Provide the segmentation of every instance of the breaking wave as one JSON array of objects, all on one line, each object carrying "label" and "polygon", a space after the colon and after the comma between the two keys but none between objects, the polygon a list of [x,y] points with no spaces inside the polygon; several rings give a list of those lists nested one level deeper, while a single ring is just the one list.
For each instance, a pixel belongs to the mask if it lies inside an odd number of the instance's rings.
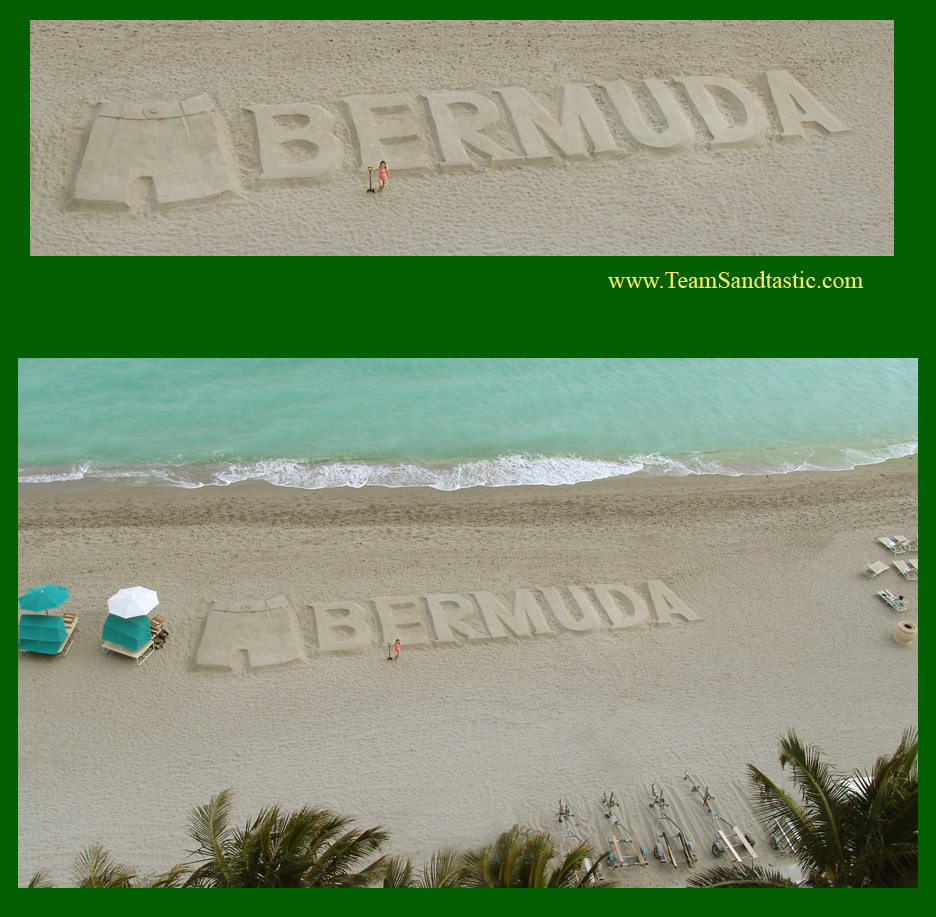
[{"label": "breaking wave", "polygon": [[21,485],[39,485],[65,482],[108,483],[189,488],[229,485],[246,481],[263,481],[275,486],[311,490],[341,487],[430,487],[444,492],[479,486],[492,487],[536,485],[559,486],[635,474],[680,476],[713,474],[726,476],[781,474],[813,470],[836,471],[917,455],[917,442],[895,444],[878,444],[863,448],[851,446],[764,450],[752,453],[697,454],[673,457],[656,454],[638,455],[619,460],[600,460],[571,456],[507,455],[492,459],[442,465],[414,462],[389,463],[345,461],[307,462],[280,460],[194,464],[171,464],[108,466],[92,463],[64,466],[20,466],[18,480]]}]

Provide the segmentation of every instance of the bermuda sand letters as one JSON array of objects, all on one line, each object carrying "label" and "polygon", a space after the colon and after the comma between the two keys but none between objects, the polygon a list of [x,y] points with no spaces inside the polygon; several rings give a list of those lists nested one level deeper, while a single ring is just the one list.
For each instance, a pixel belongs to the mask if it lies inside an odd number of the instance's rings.
[{"label": "bermuda sand letters", "polygon": [[[605,631],[621,633],[645,629],[648,625],[672,626],[675,616],[689,622],[703,619],[659,579],[646,583],[653,615],[644,596],[620,583],[515,590],[508,600],[488,591],[416,595],[379,596],[362,602],[343,601],[310,603],[317,644],[313,655],[360,653],[374,647],[393,644],[398,638],[405,647],[451,647],[476,643]],[[236,654],[246,653],[250,670],[306,662],[306,655],[298,637],[299,627],[284,597],[262,602],[213,604],[196,655],[194,671],[234,672]]]},{"label": "bermuda sand letters", "polygon": [[[320,105],[307,102],[249,105],[260,170],[253,173],[253,186],[261,189],[326,180],[345,168],[360,172],[385,159],[396,174],[409,171],[430,172],[583,160],[596,156],[624,157],[640,150],[668,153],[690,146],[695,138],[714,152],[756,147],[775,135],[782,140],[805,137],[807,124],[833,135],[850,129],[786,70],[766,71],[752,89],[725,75],[603,82],[593,86],[577,83],[559,87],[555,108],[542,103],[526,88],[509,85],[486,94],[471,90],[348,96],[340,101],[343,117]],[[70,209],[126,209],[131,186],[142,179],[152,182],[158,208],[209,200],[235,199],[241,194],[236,176],[245,171],[237,161],[227,127],[208,95],[174,102],[102,102],[96,111],[69,204]]]}]

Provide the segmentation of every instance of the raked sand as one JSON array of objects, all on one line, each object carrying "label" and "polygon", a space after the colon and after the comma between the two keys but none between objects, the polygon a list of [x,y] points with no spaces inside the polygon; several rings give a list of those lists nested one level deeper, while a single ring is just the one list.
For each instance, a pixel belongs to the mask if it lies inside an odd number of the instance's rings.
[{"label": "raked sand", "polygon": [[[35,255],[724,255],[789,256],[894,254],[894,30],[892,21],[668,21],[37,20],[30,29],[30,252]],[[86,196],[106,184],[102,173],[75,189],[90,146],[117,170],[132,164],[132,173],[101,193],[130,211],[112,214]],[[193,137],[214,117],[220,139],[207,141],[211,165],[185,153],[178,103],[194,99],[186,128]],[[557,132],[562,92],[577,86],[595,105],[587,139],[573,117]],[[786,97],[787,125],[767,80],[771,72],[785,72],[810,94],[804,105]],[[607,84],[622,84],[633,94],[643,127],[631,131],[612,103]],[[386,195],[368,195],[366,166],[386,158],[391,176]],[[226,195],[199,202],[178,186],[201,179]],[[517,114],[517,93],[539,107],[537,126]],[[686,134],[671,144],[652,135],[678,122]],[[713,150],[714,133],[746,134],[750,137]],[[88,138],[101,101],[113,103],[91,143]],[[439,142],[449,120],[471,141]],[[686,79],[721,80],[721,88],[697,88],[694,101]],[[672,105],[666,116],[650,96],[652,83]],[[261,143],[258,117],[270,120],[271,144]],[[827,113],[815,122],[813,100]]]},{"label": "raked sand", "polygon": [[[917,723],[917,645],[899,646],[892,637],[900,617],[917,622],[917,588],[891,568],[872,582],[859,573],[867,561],[894,559],[875,539],[883,534],[917,534],[917,462],[900,461],[843,472],[761,477],[622,478],[572,486],[439,491],[371,488],[310,492],[251,485],[197,490],[91,487],[21,488],[18,592],[50,581],[68,586],[80,624],[68,657],[19,656],[19,884],[44,866],[63,884],[78,850],[97,840],[141,871],[163,870],[186,856],[188,812],[226,786],[236,789],[235,823],[270,805],[323,804],[392,833],[388,849],[423,863],[439,847],[480,845],[517,823],[565,834],[555,817],[561,799],[573,810],[575,833],[604,845],[603,792],[622,800],[621,820],[650,848],[656,831],[649,784],[663,785],[674,817],[695,841],[701,866],[711,863],[712,828],[683,774],[688,770],[713,789],[717,809],[754,836],[761,863],[789,868],[753,817],[744,777],[748,761],[779,777],[776,737],[791,726],[843,768],[866,767],[897,746],[903,728]],[[613,633],[606,615],[590,633],[564,630],[537,591],[550,634],[438,646],[429,622],[408,631],[432,638],[424,647],[404,646],[399,662],[388,662],[380,634],[356,654],[322,654],[310,603],[358,603],[376,628],[374,597],[413,596],[425,615],[425,596],[489,592],[508,605],[515,591],[556,588],[561,597],[597,584],[624,584],[650,606],[647,626]],[[288,666],[251,670],[243,654],[233,654],[231,672],[199,670],[196,661],[213,603],[234,605],[284,597],[302,658]],[[100,651],[107,596],[137,583],[157,590],[172,633],[167,646],[141,665]],[[649,866],[610,873],[628,886],[679,886],[687,875],[652,861]],[[699,617],[658,623],[647,582],[661,581]],[[911,609],[899,616],[874,593],[883,587],[905,595]]]}]

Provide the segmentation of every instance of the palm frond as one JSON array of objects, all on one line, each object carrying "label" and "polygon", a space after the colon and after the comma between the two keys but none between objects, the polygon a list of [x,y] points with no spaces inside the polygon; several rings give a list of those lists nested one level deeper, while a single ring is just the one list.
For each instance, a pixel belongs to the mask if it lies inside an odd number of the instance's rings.
[{"label": "palm frond", "polygon": [[848,878],[847,840],[842,833],[842,813],[846,809],[849,790],[846,781],[827,763],[822,760],[819,746],[805,745],[792,729],[780,741],[781,748],[780,761],[782,767],[791,766],[793,780],[799,790],[809,817],[800,836],[801,850],[801,864],[810,871],[820,872],[834,885],[847,884]]},{"label": "palm frond", "polygon": [[915,730],[906,730],[896,751],[891,755],[878,758],[870,775],[856,771],[851,780],[851,804],[846,814],[846,823],[852,839],[853,857],[851,884],[878,887],[916,887],[918,877],[918,744]]},{"label": "palm frond", "polygon": [[194,808],[190,816],[188,831],[189,835],[199,845],[195,851],[189,851],[191,855],[200,858],[203,864],[195,869],[185,884],[197,887],[205,885],[216,887],[229,887],[233,875],[229,867],[227,846],[232,832],[228,826],[234,791],[228,788],[215,795],[207,805]]},{"label": "palm frond", "polygon": [[384,859],[382,888],[413,888],[417,886],[412,863],[408,858],[391,856]]},{"label": "palm frond", "polygon": [[390,836],[385,830],[378,827],[362,830],[351,830],[338,837],[334,837],[332,827],[338,823],[331,819],[328,823],[331,843],[325,844],[322,835],[316,835],[313,851],[314,855],[305,874],[305,886],[310,887],[365,887],[381,879],[382,861],[376,861],[363,869],[358,867],[359,862],[377,853]]},{"label": "palm frond", "polygon": [[423,888],[449,888],[458,887],[467,866],[463,854],[451,848],[446,848],[435,852],[430,861],[423,869],[419,884]]},{"label": "palm frond", "polygon": [[[594,861],[594,850],[585,842],[581,842],[565,854],[549,876],[547,883],[548,887],[564,888],[589,885],[597,871],[597,865]],[[593,860],[591,869],[585,867],[585,860]]]},{"label": "palm frond", "polygon": [[692,874],[687,881],[687,887],[692,888],[791,888],[800,887],[795,881],[775,870],[748,865],[733,864],[714,866],[704,871]]},{"label": "palm frond", "polygon": [[27,886],[29,888],[51,888],[55,887],[51,880],[51,875],[48,870],[43,869],[36,872],[30,880]]},{"label": "palm frond", "polygon": [[790,770],[801,800],[795,798],[752,765],[748,765],[750,779],[760,793],[754,805],[762,821],[770,827],[776,820],[791,838],[794,851],[809,887],[905,887],[917,885],[918,851],[918,737],[915,729],[905,731],[894,754],[879,757],[870,773],[856,771],[846,777],[821,760],[819,747],[803,744],[792,729],[781,741],[780,763]]},{"label": "palm frond", "polygon": [[148,876],[139,882],[137,887],[158,888],[177,888],[183,886],[185,876],[190,872],[190,867],[186,864],[176,864],[164,873],[152,876]]},{"label": "palm frond", "polygon": [[73,867],[73,874],[78,888],[129,888],[135,875],[131,868],[113,861],[109,852],[100,844],[92,844],[80,852],[76,858]]}]

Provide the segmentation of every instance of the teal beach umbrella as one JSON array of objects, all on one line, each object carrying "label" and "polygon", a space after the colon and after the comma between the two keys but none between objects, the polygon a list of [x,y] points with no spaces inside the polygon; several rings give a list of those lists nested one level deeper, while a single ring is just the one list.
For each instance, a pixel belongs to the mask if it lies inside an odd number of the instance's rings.
[{"label": "teal beach umbrella", "polygon": [[28,611],[46,611],[59,606],[70,597],[66,587],[50,584],[39,587],[32,587],[23,595],[19,597],[19,605],[21,609]]}]

